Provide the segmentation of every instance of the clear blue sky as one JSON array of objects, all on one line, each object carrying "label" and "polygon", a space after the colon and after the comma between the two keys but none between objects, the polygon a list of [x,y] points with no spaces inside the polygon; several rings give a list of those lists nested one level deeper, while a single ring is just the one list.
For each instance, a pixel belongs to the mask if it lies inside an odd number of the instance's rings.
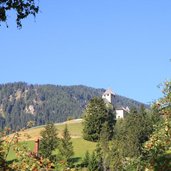
[{"label": "clear blue sky", "polygon": [[60,1],[54,0],[48,1],[40,0],[40,7],[41,11],[35,21],[32,16],[23,21],[23,28],[18,30],[14,21],[14,17],[13,13],[9,14],[8,29],[3,24],[0,28],[0,47],[1,51],[0,56],[0,71],[1,75],[0,79],[0,83],[23,81],[30,83],[46,84],[75,85],[81,84],[97,88],[111,88],[118,94],[129,97],[142,102],[148,103],[158,98],[162,95],[160,89],[156,86],[167,79],[170,80],[171,74],[171,40],[171,1],[167,0],[163,1],[159,0],[140,0],[142,1],[122,0],[118,1],[114,0],[88,0],[82,1],[78,0],[66,1],[68,0]]}]

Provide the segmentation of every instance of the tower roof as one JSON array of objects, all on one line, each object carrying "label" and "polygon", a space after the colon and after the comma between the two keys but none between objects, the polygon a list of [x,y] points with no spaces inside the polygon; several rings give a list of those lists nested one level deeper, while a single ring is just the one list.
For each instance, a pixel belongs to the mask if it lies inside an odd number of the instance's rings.
[{"label": "tower roof", "polygon": [[103,94],[103,95],[110,94],[115,95],[112,90],[112,88],[111,90],[110,88],[106,90]]}]

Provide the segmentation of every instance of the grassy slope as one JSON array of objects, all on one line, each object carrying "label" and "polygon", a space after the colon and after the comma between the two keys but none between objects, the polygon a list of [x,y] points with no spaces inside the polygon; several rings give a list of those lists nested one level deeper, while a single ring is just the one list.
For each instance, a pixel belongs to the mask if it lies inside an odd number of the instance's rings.
[{"label": "grassy slope", "polygon": [[[87,150],[90,152],[91,152],[95,149],[96,143],[91,142],[87,141],[85,141],[82,137],[82,122],[79,120],[74,120],[76,121],[71,121],[59,124],[56,125],[56,126],[58,130],[59,136],[61,137],[63,129],[67,123],[68,129],[72,138],[73,145],[74,149],[74,158],[76,158],[81,159],[84,155]],[[34,140],[38,137],[40,137],[40,133],[42,129],[43,131],[43,127],[35,127],[37,128],[32,128],[21,132],[21,137],[20,139],[23,143],[23,141],[28,144],[28,146],[32,151],[34,147]],[[11,150],[9,154],[7,159],[10,160],[16,159],[13,151]],[[30,138],[28,139],[23,135],[28,134]]]}]

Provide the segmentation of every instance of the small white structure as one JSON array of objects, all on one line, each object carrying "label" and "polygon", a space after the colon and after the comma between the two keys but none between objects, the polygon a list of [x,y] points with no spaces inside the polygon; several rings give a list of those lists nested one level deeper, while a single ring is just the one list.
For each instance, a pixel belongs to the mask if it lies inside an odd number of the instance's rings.
[{"label": "small white structure", "polygon": [[102,97],[103,99],[112,104],[113,99],[115,96],[115,95],[112,91],[111,89],[107,89],[103,94]]},{"label": "small white structure", "polygon": [[118,108],[114,111],[116,111],[116,120],[122,118],[124,118],[126,114],[130,112],[130,111],[128,107],[128,105],[126,108],[123,107],[119,108]]},{"label": "small white structure", "polygon": [[[115,96],[115,95],[112,91],[111,89],[107,89],[103,94],[102,97],[106,103],[109,103],[113,105],[114,106],[116,105],[114,104],[113,104]],[[118,108],[115,109],[116,113],[116,120],[120,118],[124,118],[126,114],[130,112],[128,105],[125,109],[122,105],[122,107]]]}]

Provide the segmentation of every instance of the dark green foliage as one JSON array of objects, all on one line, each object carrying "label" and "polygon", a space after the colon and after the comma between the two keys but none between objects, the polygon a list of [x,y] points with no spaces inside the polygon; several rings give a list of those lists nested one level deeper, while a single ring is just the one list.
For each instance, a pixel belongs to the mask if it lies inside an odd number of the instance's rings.
[{"label": "dark green foliage", "polygon": [[90,159],[90,155],[89,151],[86,151],[85,155],[83,159],[82,164],[83,167],[87,167],[89,163]]},{"label": "dark green foliage", "polygon": [[42,137],[40,143],[40,154],[45,158],[50,158],[48,159],[53,160],[53,157],[52,152],[56,149],[59,144],[59,140],[57,136],[58,135],[57,130],[54,125],[55,124],[49,123],[45,126],[45,130],[43,130],[40,134]]},{"label": "dark green foliage", "polygon": [[90,141],[97,141],[99,140],[101,131],[104,123],[106,122],[106,126],[109,132],[109,138],[112,137],[113,132],[114,120],[115,117],[113,112],[107,108],[105,103],[102,98],[98,98],[96,97],[92,99],[91,99],[85,111],[84,117],[83,130],[83,138]]},{"label": "dark green foliage", "polygon": [[63,135],[62,135],[63,137],[61,138],[60,143],[59,150],[60,154],[65,161],[68,162],[69,162],[69,158],[70,160],[74,153],[73,148],[73,147],[70,135],[66,124],[64,131],[63,130]]},{"label": "dark green foliage", "polygon": [[100,171],[100,169],[104,171],[105,171],[109,170],[110,162],[110,155],[109,140],[110,133],[108,129],[108,125],[106,121],[103,125],[100,135],[100,138],[98,146],[97,151],[99,162],[100,165],[98,167]]},{"label": "dark green foliage", "polygon": [[28,17],[29,15],[33,15],[35,17],[39,10],[39,7],[34,3],[37,1],[33,0],[23,0],[25,1],[21,0],[1,0],[0,3],[0,22],[6,22],[8,17],[8,11],[10,11],[12,10],[16,12],[16,22],[18,27],[20,28],[22,27],[21,20]]},{"label": "dark green foliage", "polygon": [[88,171],[99,171],[98,168],[98,164],[97,157],[95,152],[93,152],[90,157],[90,158],[88,166]]},{"label": "dark green foliage", "polygon": [[142,150],[142,144],[146,141],[148,140],[150,134],[152,133],[153,129],[153,124],[150,118],[150,115],[147,114],[144,108],[140,108],[142,109],[138,112],[136,110],[132,110],[128,116],[123,120],[118,121],[115,127],[116,135],[116,140],[120,142],[120,151],[123,157],[137,157],[141,154]]},{"label": "dark green foliage", "polygon": [[[117,140],[113,140],[111,144],[110,157],[111,161],[110,159],[110,166],[111,170],[114,170],[119,171],[123,170],[123,166],[124,158],[121,153],[122,148],[121,143],[121,142]],[[129,148],[128,146],[127,148]]]},{"label": "dark green foliage", "polygon": [[96,159],[98,162],[98,170],[106,171],[109,170],[114,170],[118,171],[123,170],[133,170],[138,171],[142,169],[140,162],[140,157],[143,153],[142,149],[143,145],[148,139],[153,130],[153,125],[154,123],[152,119],[152,115],[151,113],[146,111],[145,108],[141,107],[141,108],[138,112],[136,109],[132,109],[130,113],[126,118],[117,120],[115,127],[115,132],[114,137],[111,142],[108,140],[109,134],[107,123],[105,122],[101,130],[100,137],[98,144],[96,148]]},{"label": "dark green foliage", "polygon": [[[16,130],[20,128],[26,127],[27,122],[31,120],[35,121],[35,125],[43,125],[49,122],[62,122],[67,120],[67,118],[80,118],[83,111],[89,100],[96,96],[100,97],[104,91],[103,89],[96,89],[84,86],[66,86],[44,85],[29,85],[25,83],[21,82],[16,83],[0,84],[0,128],[7,126],[11,128],[11,130]],[[126,106],[135,105],[134,101],[123,97],[118,100],[118,96],[116,96],[116,105],[122,103]],[[141,104],[140,104],[135,107],[137,107]]]}]

